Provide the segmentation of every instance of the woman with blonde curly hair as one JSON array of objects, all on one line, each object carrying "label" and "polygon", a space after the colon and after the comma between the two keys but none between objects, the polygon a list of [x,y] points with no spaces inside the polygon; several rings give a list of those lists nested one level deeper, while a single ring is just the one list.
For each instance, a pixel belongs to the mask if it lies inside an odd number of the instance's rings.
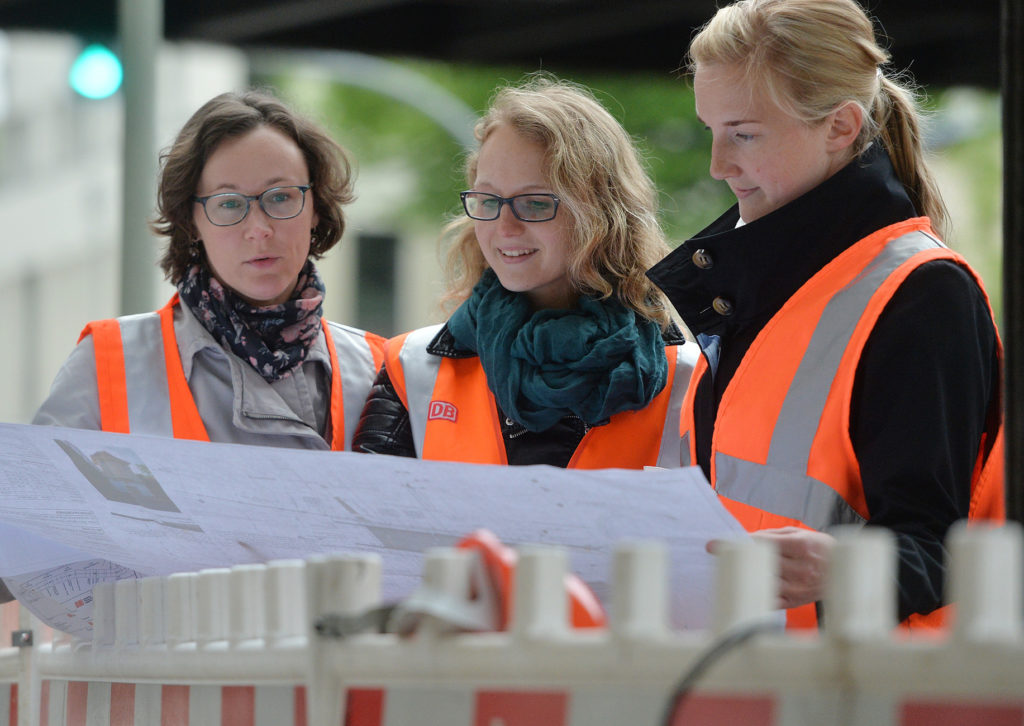
[{"label": "woman with blonde curly hair", "polygon": [[585,468],[679,466],[679,408],[694,360],[695,348],[672,322],[665,298],[645,276],[646,269],[669,252],[656,216],[656,192],[630,137],[584,87],[537,75],[520,84],[501,88],[475,128],[479,146],[466,160],[468,190],[460,195],[466,216],[448,225],[447,302],[458,305],[447,323],[410,332],[388,341],[384,363],[363,414],[353,447],[360,451],[482,463],[537,464]]}]

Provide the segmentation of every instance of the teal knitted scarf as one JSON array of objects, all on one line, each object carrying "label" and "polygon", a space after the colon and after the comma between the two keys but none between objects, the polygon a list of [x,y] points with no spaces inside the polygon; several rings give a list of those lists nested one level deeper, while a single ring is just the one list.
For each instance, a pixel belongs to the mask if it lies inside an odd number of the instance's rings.
[{"label": "teal knitted scarf", "polygon": [[478,353],[490,388],[503,412],[532,432],[545,431],[562,418],[573,413],[589,425],[598,425],[620,411],[643,409],[663,388],[667,379],[667,363],[660,326],[627,308],[614,298],[603,300],[581,297],[576,308],[532,311],[526,296],[503,289],[495,273],[488,268],[474,288],[471,297],[456,310],[447,324],[459,347]]}]

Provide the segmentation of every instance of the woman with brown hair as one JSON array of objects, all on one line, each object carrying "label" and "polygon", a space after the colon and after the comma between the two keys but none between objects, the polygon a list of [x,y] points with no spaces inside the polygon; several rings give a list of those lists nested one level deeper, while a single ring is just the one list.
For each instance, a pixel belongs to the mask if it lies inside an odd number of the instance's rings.
[{"label": "woman with brown hair", "polygon": [[169,240],[160,265],[179,292],[158,312],[88,323],[33,423],[216,441],[312,449],[347,449],[379,361],[381,337],[325,320],[321,311],[325,290],[314,262],[338,242],[345,227],[342,206],[352,201],[352,173],[345,152],[326,132],[267,93],[252,91],[240,94],[226,93],[209,100],[188,120],[163,158],[155,229]]}]

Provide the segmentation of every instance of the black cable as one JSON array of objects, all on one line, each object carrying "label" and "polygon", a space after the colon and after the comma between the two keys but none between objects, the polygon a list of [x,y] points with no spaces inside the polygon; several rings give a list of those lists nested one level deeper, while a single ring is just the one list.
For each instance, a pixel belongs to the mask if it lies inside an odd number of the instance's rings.
[{"label": "black cable", "polygon": [[677,682],[669,696],[661,720],[661,726],[672,726],[675,714],[689,696],[695,684],[714,663],[724,654],[755,636],[764,632],[775,631],[781,632],[783,629],[777,616],[746,623],[729,630],[713,642]]},{"label": "black cable", "polygon": [[342,639],[350,636],[365,633],[386,633],[388,621],[397,606],[396,604],[386,604],[370,608],[355,614],[346,614],[328,613],[318,616],[313,623],[314,630],[321,638]]}]

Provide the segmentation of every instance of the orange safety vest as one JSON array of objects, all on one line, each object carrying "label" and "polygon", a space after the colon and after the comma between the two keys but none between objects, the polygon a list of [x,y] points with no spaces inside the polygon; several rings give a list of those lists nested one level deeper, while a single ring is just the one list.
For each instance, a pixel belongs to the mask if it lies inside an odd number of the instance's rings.
[{"label": "orange safety vest", "polygon": [[[102,431],[128,433],[133,431],[129,390],[134,386],[166,388],[168,406],[166,412],[158,412],[155,422],[134,424],[135,433],[170,434],[175,438],[209,441],[209,437],[202,421],[185,377],[173,325],[173,310],[179,299],[176,292],[167,304],[156,312],[91,322],[86,325],[79,337],[79,341],[90,334],[93,338]],[[331,450],[343,450],[345,441],[344,402],[341,367],[328,322],[324,317],[321,327],[326,341],[331,363],[331,387],[330,418],[332,431]],[[379,366],[382,354],[383,339],[373,333],[364,333],[375,368]],[[126,345],[134,352],[127,366],[124,352]],[[155,359],[148,360],[144,352],[148,350]],[[147,410],[147,417],[152,417],[153,411]],[[151,424],[156,430],[148,430]]]},{"label": "orange safety vest", "polygon": [[[431,326],[392,338],[385,344],[385,367],[397,393],[409,413],[414,442],[419,458],[473,463],[508,464],[497,411],[497,406],[478,357],[450,358],[427,353],[426,348],[441,326]],[[697,356],[697,345],[690,343],[682,346],[667,346],[668,376],[664,389],[642,410],[615,413],[607,424],[590,428],[581,441],[567,466],[578,469],[623,468],[641,469],[645,466],[678,467],[680,463],[678,421],[686,386]]]},{"label": "orange safety vest", "polygon": [[[853,384],[862,350],[884,308],[907,276],[925,262],[942,259],[960,264],[980,282],[965,260],[933,237],[928,218],[914,218],[882,229],[857,242],[805,283],[758,334],[721,397],[713,435],[710,466],[711,480],[723,503],[748,531],[789,526],[823,530],[838,524],[863,524],[869,519],[857,459],[848,433]],[[971,485],[969,519],[1004,520],[1002,424],[991,441],[982,440]],[[702,355],[683,406],[682,434],[685,464],[696,460],[694,429],[694,394],[709,365]],[[817,624],[812,604],[791,609],[787,614],[790,627],[808,627]],[[943,622],[945,607],[929,615],[912,615],[906,624],[933,627]]]}]

